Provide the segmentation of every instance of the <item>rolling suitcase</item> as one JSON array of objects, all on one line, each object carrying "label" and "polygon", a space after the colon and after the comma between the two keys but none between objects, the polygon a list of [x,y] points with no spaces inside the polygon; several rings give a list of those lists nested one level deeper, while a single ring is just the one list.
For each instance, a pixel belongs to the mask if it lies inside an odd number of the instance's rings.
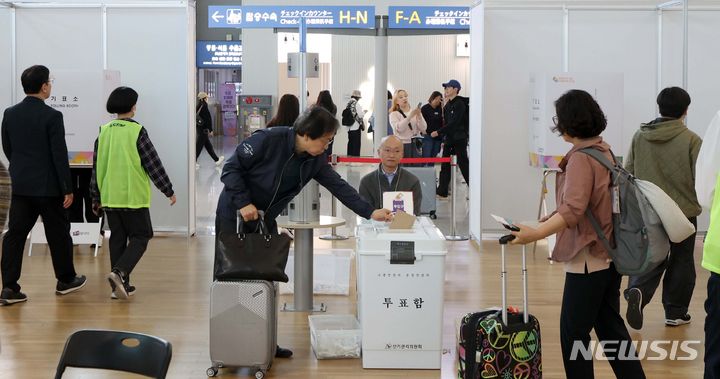
[{"label": "rolling suitcase", "polygon": [[506,244],[510,241],[512,236],[505,236],[500,239],[501,251],[502,307],[500,311],[479,312],[466,315],[461,324],[458,348],[458,378],[464,379],[520,378],[525,379],[542,379],[542,369],[540,327],[538,320],[528,312],[526,250],[524,245],[522,250],[523,298],[523,311],[508,313],[507,301],[505,256]]},{"label": "rolling suitcase", "polygon": [[249,367],[256,370],[255,378],[262,379],[272,364],[277,345],[277,285],[268,281],[214,281],[211,287],[209,348],[212,365],[206,372],[209,377],[216,376],[220,367]]},{"label": "rolling suitcase", "polygon": [[427,167],[403,167],[403,168],[416,176],[420,180],[422,193],[422,200],[420,206],[420,214],[427,215],[432,219],[436,219],[436,190],[437,184],[435,166]]}]

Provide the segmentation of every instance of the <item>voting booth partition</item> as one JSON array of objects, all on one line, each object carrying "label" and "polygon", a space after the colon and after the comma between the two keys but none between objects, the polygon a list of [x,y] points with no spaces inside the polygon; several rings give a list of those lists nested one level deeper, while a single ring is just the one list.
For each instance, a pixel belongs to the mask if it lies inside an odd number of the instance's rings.
[{"label": "voting booth partition", "polygon": [[194,118],[195,90],[194,71],[195,37],[194,2],[156,0],[152,1],[131,1],[107,0],[97,3],[80,5],[63,2],[4,2],[0,10],[0,48],[9,54],[0,55],[0,71],[12,74],[0,76],[0,108],[6,108],[24,99],[20,76],[27,67],[39,64],[47,66],[54,77],[52,97],[45,102],[63,113],[70,163],[91,163],[93,144],[100,126],[113,117],[104,111],[108,92],[120,85],[133,87],[139,94],[135,119],[145,127],[173,183],[178,202],[170,208],[164,195],[154,189],[151,210],[155,230],[188,233],[194,232],[194,171],[190,167],[194,159]]},{"label": "voting booth partition", "polygon": [[411,229],[391,229],[383,223],[361,222],[357,228],[357,276],[358,316],[362,331],[362,350],[363,368],[441,369],[442,337],[446,244],[445,237],[428,217],[418,217]]}]

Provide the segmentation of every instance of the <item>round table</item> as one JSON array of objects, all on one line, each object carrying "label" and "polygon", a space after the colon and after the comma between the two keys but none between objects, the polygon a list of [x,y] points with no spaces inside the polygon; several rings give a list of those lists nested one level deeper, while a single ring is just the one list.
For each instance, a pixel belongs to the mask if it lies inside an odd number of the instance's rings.
[{"label": "round table", "polygon": [[341,218],[329,216],[320,216],[319,222],[293,222],[289,220],[288,216],[281,216],[276,219],[278,226],[290,229],[294,229],[294,304],[285,304],[281,310],[286,311],[309,312],[317,311],[323,312],[327,309],[322,303],[318,306],[313,306],[313,229],[320,228],[330,228],[344,225],[346,221]]}]

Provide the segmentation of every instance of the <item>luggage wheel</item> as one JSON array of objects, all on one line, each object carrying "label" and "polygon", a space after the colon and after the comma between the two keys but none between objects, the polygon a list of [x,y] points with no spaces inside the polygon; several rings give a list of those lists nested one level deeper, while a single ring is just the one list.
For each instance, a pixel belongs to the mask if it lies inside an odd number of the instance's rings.
[{"label": "luggage wheel", "polygon": [[258,370],[255,374],[255,378],[258,379],[263,379],[265,375],[265,372],[261,371],[263,370]]},{"label": "luggage wheel", "polygon": [[434,220],[437,219],[437,216],[435,211],[431,211],[429,214],[429,218]]},{"label": "luggage wheel", "polygon": [[218,372],[218,368],[217,368],[213,366],[213,367],[208,368],[206,371],[207,376],[209,377],[213,377],[217,376]]}]

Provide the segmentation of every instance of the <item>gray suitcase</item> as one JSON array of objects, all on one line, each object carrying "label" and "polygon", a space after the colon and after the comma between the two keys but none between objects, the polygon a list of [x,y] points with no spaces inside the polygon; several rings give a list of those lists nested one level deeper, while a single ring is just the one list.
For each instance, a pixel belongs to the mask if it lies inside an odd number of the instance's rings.
[{"label": "gray suitcase", "polygon": [[420,180],[422,193],[422,199],[420,207],[420,214],[427,215],[432,219],[436,219],[436,188],[437,184],[435,166],[430,166],[426,167],[402,167],[413,174]]},{"label": "gray suitcase", "polygon": [[248,367],[257,370],[254,377],[262,379],[272,364],[277,345],[277,285],[267,281],[214,281],[211,287],[209,348],[212,365],[206,372],[209,377],[216,376],[220,367]]}]

